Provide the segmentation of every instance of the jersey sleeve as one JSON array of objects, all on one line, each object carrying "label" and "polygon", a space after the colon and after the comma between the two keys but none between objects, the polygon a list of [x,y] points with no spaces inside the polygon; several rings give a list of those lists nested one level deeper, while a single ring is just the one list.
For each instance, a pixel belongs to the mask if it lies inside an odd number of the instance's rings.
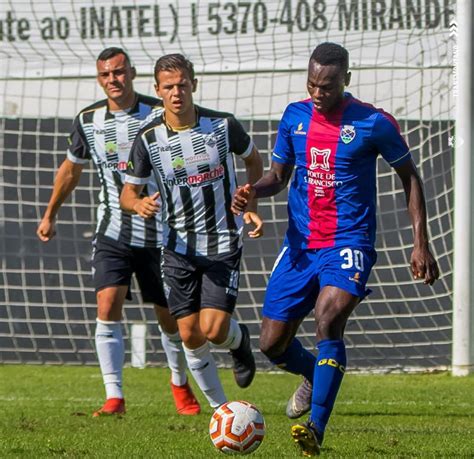
[{"label": "jersey sleeve", "polygon": [[149,181],[153,171],[148,150],[142,135],[140,132],[135,139],[130,151],[127,171],[125,177],[125,182],[137,185],[146,185]]},{"label": "jersey sleeve", "polygon": [[84,164],[88,162],[91,158],[90,149],[80,121],[80,116],[77,116],[74,120],[72,129],[70,134],[68,138],[68,142],[69,146],[67,152],[67,158],[72,162],[78,164]]},{"label": "jersey sleeve", "polygon": [[387,113],[379,113],[376,119],[373,130],[373,138],[376,147],[383,157],[392,167],[397,167],[412,158],[408,146],[400,132],[400,128],[397,122],[392,116]]},{"label": "jersey sleeve", "polygon": [[241,124],[236,120],[234,116],[230,116],[228,119],[229,145],[230,151],[231,151],[242,158],[245,158],[249,156],[253,149],[254,144],[250,137],[246,132]]},{"label": "jersey sleeve", "polygon": [[289,114],[289,108],[287,107],[279,123],[276,141],[273,149],[272,160],[279,163],[292,165],[295,164],[295,156],[290,134],[291,130],[288,122]]}]

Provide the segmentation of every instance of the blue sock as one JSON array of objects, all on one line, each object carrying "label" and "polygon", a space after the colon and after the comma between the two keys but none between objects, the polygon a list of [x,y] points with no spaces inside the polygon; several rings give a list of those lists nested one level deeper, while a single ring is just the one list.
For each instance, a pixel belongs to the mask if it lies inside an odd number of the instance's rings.
[{"label": "blue sock", "polygon": [[315,370],[316,358],[313,354],[306,350],[298,339],[294,338],[285,352],[275,359],[271,359],[272,362],[280,368],[291,373],[302,375],[312,382]]},{"label": "blue sock", "polygon": [[317,346],[319,352],[314,372],[313,384],[312,405],[310,420],[314,422],[319,433],[323,434],[330,416],[344,375],[346,364],[346,354],[345,345],[343,340],[332,340],[326,339],[319,342]]}]

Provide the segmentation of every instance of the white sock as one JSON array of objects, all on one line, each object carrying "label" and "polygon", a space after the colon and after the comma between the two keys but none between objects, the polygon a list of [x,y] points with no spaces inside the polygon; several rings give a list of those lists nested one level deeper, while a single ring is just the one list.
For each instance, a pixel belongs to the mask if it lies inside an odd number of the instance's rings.
[{"label": "white sock", "polygon": [[186,367],[187,369],[186,358],[183,350],[182,341],[179,332],[172,334],[167,333],[159,326],[161,333],[161,342],[167,358],[168,366],[171,371],[171,383],[177,386],[182,386],[187,383]]},{"label": "white sock", "polygon": [[122,374],[124,359],[124,345],[122,333],[121,322],[108,322],[97,319],[97,323],[95,337],[96,349],[105,387],[107,399],[114,398],[123,398],[122,385]]},{"label": "white sock", "polygon": [[223,343],[219,344],[212,344],[212,347],[220,349],[228,349],[235,350],[240,346],[242,338],[242,332],[240,327],[237,321],[233,319],[230,319],[229,331],[227,337]]},{"label": "white sock", "polygon": [[214,360],[211,354],[209,345],[207,342],[199,348],[193,350],[189,349],[183,344],[183,348],[189,368],[196,382],[207,399],[211,407],[215,408],[227,401],[222,385],[218,376],[217,368]]}]

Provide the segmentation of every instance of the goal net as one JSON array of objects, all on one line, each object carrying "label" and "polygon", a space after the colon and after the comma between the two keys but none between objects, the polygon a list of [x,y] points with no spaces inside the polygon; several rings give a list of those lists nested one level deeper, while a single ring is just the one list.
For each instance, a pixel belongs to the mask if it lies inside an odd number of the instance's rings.
[{"label": "goal net", "polygon": [[[454,132],[455,36],[449,25],[454,21],[455,0],[260,0],[217,2],[203,1],[73,0],[14,0],[0,3],[0,215],[1,286],[0,291],[0,363],[44,363],[95,364],[94,336],[96,308],[90,268],[91,247],[98,190],[96,174],[92,167],[85,170],[80,184],[59,213],[56,238],[48,244],[41,244],[34,233],[50,195],[55,171],[65,157],[66,139],[76,112],[103,96],[95,81],[95,58],[105,46],[121,46],[128,51],[139,73],[134,85],[140,93],[153,94],[152,68],[157,57],[179,51],[194,61],[200,83],[194,101],[201,105],[235,113],[252,136],[268,166],[280,116],[289,102],[306,98],[306,68],[311,51],[318,43],[329,40],[342,44],[349,50],[352,82],[348,90],[356,97],[392,113],[399,121],[425,184],[431,242],[443,275],[433,288],[413,281],[408,268],[413,235],[399,178],[382,160],[378,165],[378,262],[368,283],[373,292],[356,310],[345,329],[351,369],[385,369],[440,368],[450,365],[451,354],[453,165],[451,140]],[[257,241],[245,240],[237,316],[250,327],[253,346],[257,350],[262,304],[268,278],[287,226],[286,193],[260,202],[260,211],[265,220],[265,236]],[[165,362],[152,305],[142,305],[135,283],[133,301],[126,304],[123,320],[130,362],[130,328],[133,323],[147,323],[147,362],[154,365]],[[307,349],[314,349],[314,321],[308,317],[298,333]],[[270,368],[262,354],[255,352],[260,368]],[[215,353],[220,365],[229,364],[226,353]]]}]

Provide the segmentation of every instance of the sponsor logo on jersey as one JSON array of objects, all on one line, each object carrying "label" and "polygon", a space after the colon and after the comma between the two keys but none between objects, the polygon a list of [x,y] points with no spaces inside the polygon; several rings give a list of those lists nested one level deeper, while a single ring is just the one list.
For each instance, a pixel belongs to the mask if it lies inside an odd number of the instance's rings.
[{"label": "sponsor logo on jersey", "polygon": [[166,184],[169,186],[189,186],[193,187],[207,185],[223,178],[225,173],[224,166],[220,165],[218,167],[207,172],[191,175],[187,177],[180,178],[176,177],[166,180]]},{"label": "sponsor logo on jersey", "polygon": [[128,169],[133,170],[134,168],[133,163],[130,159],[129,161],[117,161],[104,163],[105,167],[108,169],[118,170],[121,171],[125,171]]},{"label": "sponsor logo on jersey", "polygon": [[179,157],[176,158],[171,162],[173,169],[180,170],[184,168],[185,164],[184,159]]},{"label": "sponsor logo on jersey", "polygon": [[225,170],[223,165],[219,165],[219,166],[212,170],[199,174],[192,175],[188,177],[188,184],[191,186],[211,183],[222,178],[225,174]]},{"label": "sponsor logo on jersey", "polygon": [[310,170],[322,169],[324,171],[330,171],[330,166],[329,161],[331,150],[329,149],[325,149],[321,150],[317,148],[313,147],[310,149],[311,159]]},{"label": "sponsor logo on jersey", "polygon": [[355,127],[351,125],[343,125],[340,132],[340,137],[344,144],[348,144],[349,143],[354,139],[356,134]]},{"label": "sponsor logo on jersey", "polygon": [[113,154],[117,152],[117,146],[114,142],[110,142],[110,141],[105,143],[105,150],[107,154]]},{"label": "sponsor logo on jersey", "polygon": [[105,130],[103,129],[94,129],[94,133],[98,135],[103,135],[105,134]]},{"label": "sponsor logo on jersey", "polygon": [[292,132],[297,135],[305,135],[307,134],[306,131],[303,130],[303,124],[304,123],[300,122],[297,127],[297,129]]},{"label": "sponsor logo on jersey", "polygon": [[195,164],[202,164],[209,163],[211,159],[210,155],[207,153],[202,153],[204,154],[199,154],[185,158],[185,162],[187,166]]},{"label": "sponsor logo on jersey", "polygon": [[171,146],[168,145],[164,146],[158,146],[158,145],[154,147],[160,152],[165,152],[170,151],[172,150]]},{"label": "sponsor logo on jersey", "polygon": [[118,144],[118,149],[121,150],[130,150],[130,149],[132,146],[133,142],[123,142]]}]

